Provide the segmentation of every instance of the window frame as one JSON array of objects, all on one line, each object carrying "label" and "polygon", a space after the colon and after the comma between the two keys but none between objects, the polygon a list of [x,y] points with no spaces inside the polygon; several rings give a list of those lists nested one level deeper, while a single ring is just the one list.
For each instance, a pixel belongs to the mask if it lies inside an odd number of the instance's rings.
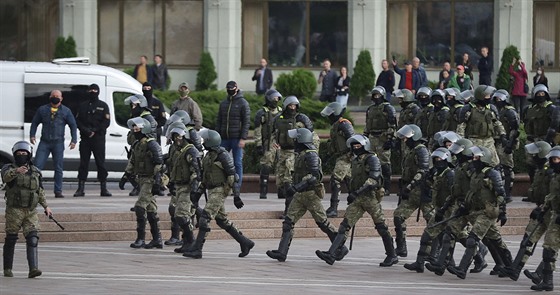
[{"label": "window frame", "polygon": [[536,17],[535,13],[537,5],[542,4],[555,4],[555,21],[554,28],[556,29],[555,34],[555,47],[554,52],[555,64],[552,66],[543,66],[546,72],[560,72],[560,3],[556,0],[534,0],[533,3],[532,28],[532,58],[533,70],[536,71],[536,68],[541,65],[537,63],[537,58],[535,50],[536,48]]},{"label": "window frame", "polygon": [[[161,25],[161,34],[158,39],[161,40],[161,52],[154,52],[153,55],[158,54],[162,55],[165,63],[169,69],[198,69],[199,65],[199,61],[195,64],[169,64],[166,58],[166,40],[167,26],[166,9],[167,1],[154,1],[154,4],[160,4],[161,7],[156,12],[160,13],[162,22]],[[104,0],[110,2],[114,2],[118,3],[119,17],[118,25],[119,37],[118,63],[108,63],[100,61],[99,64],[100,64],[112,67],[131,67],[137,65],[124,63],[124,17],[125,15],[124,10],[125,0]],[[101,48],[100,44],[101,36],[101,30],[97,29],[97,38],[98,42],[97,51],[98,59],[101,55]],[[97,1],[97,27],[100,28],[100,21],[101,13],[99,7],[101,1]],[[202,2],[202,12],[204,11],[204,0],[174,0],[172,1],[197,2]],[[200,45],[202,49],[201,51],[204,51],[204,24],[202,32],[203,36],[202,41]],[[205,24],[205,15],[202,13],[201,22]],[[145,54],[148,56],[148,64],[151,64],[149,54]]]},{"label": "window frame", "polygon": [[[481,3],[494,3],[495,0],[468,0],[470,1],[462,0],[387,0],[387,11],[389,11],[389,6],[392,4],[408,4],[409,7],[408,12],[408,24],[409,30],[407,38],[408,44],[407,50],[409,59],[411,59],[416,56],[415,47],[418,48],[413,43],[415,40],[415,35],[417,31],[417,24],[415,24],[416,19],[414,15],[418,8],[419,4],[430,2],[445,2],[450,4],[451,11],[450,34],[450,53],[449,57],[452,68],[454,67],[455,61],[455,24],[456,20],[455,15],[455,6],[458,2]],[[387,48],[386,55],[388,59],[392,56],[391,53],[390,42],[391,34],[388,32],[386,36],[386,40]],[[423,65],[427,69],[440,69],[442,65],[430,66]],[[388,29],[390,25],[389,15],[388,14],[386,24]],[[493,14],[494,20],[496,16],[496,12],[494,9]],[[494,33],[492,33],[494,38]]]}]

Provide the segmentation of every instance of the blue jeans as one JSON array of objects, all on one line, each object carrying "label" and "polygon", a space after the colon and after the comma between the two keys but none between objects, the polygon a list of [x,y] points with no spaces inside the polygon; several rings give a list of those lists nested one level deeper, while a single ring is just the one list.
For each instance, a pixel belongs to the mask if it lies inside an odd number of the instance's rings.
[{"label": "blue jeans", "polygon": [[232,150],[233,159],[236,173],[239,177],[239,181],[235,184],[239,189],[241,188],[243,173],[243,148],[240,148],[239,145],[240,139],[222,139],[221,146],[225,148],[228,152]]},{"label": "blue jeans", "polygon": [[63,168],[63,159],[64,149],[65,149],[63,140],[59,141],[45,141],[41,140],[38,145],[37,150],[35,154],[34,164],[41,170],[43,170],[45,163],[48,158],[50,154],[52,154],[54,170],[55,171],[54,176],[55,183],[54,184],[54,193],[62,192]]}]

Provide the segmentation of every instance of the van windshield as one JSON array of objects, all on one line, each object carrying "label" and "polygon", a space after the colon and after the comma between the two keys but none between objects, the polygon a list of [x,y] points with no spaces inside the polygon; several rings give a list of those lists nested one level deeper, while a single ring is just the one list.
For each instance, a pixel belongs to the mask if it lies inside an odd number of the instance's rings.
[{"label": "van windshield", "polygon": [[127,122],[130,117],[130,105],[125,105],[124,100],[128,97],[134,95],[134,93],[122,92],[115,91],[117,92],[113,92],[113,101],[115,113],[115,119],[118,125],[119,125],[128,129]]}]

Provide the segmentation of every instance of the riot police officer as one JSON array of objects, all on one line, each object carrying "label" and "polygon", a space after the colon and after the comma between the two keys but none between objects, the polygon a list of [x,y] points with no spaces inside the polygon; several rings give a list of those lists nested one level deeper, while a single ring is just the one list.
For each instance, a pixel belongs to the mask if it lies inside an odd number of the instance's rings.
[{"label": "riot police officer", "polygon": [[156,142],[161,145],[162,128],[165,124],[167,119],[167,114],[164,107],[162,102],[160,100],[153,96],[153,92],[152,85],[148,82],[144,82],[142,89],[143,94],[147,101],[147,108],[151,113],[157,123],[157,127],[154,129]]},{"label": "riot police officer", "polygon": [[398,98],[401,109],[397,124],[397,130],[408,124],[413,124],[417,114],[419,112],[420,108],[416,102],[414,95],[410,90],[406,89],[398,89],[393,92],[393,96]]},{"label": "riot police officer", "polygon": [[[539,84],[533,88],[531,98],[531,105],[527,106],[522,113],[522,119],[527,137],[527,142],[529,143],[543,140],[552,144],[560,123],[560,113],[555,106],[550,100],[548,89],[545,85]],[[535,170],[535,166],[532,162],[532,157],[527,155],[527,164],[529,176],[532,182]]]},{"label": "riot police officer", "polygon": [[287,195],[286,190],[292,185],[292,175],[294,167],[295,153],[294,155],[295,141],[288,136],[288,130],[296,128],[306,128],[313,132],[313,124],[307,115],[299,112],[299,100],[294,96],[287,96],[283,102],[283,109],[281,113],[275,117],[273,125],[273,146],[277,151],[276,178],[276,182],[279,199],[285,199],[285,207],[282,219],[287,211],[290,202],[293,196]]},{"label": "riot police officer", "polygon": [[[191,194],[191,200],[193,204],[197,204],[204,190],[208,189],[208,200],[201,214],[199,222],[199,230],[194,244],[184,251],[183,256],[198,259],[202,258],[202,251],[208,232],[210,232],[210,220],[215,219],[218,226],[223,229],[240,244],[241,251],[238,256],[243,257],[247,256],[256,243],[245,237],[227,217],[224,201],[231,192],[239,188],[236,184],[238,176],[235,171],[234,163],[232,158],[225,148],[221,147],[221,136],[216,130],[208,130],[200,136],[203,138],[203,145],[207,151],[202,160],[202,180],[197,191]],[[239,193],[235,191],[234,196],[234,204],[237,209],[241,209],[244,205]]]},{"label": "riot police officer", "polygon": [[457,131],[458,134],[467,138],[472,141],[475,146],[484,146],[492,152],[492,164],[495,168],[499,163],[495,145],[495,138],[500,138],[500,141],[505,141],[505,131],[503,126],[499,119],[499,114],[497,108],[491,102],[492,94],[497,90],[493,87],[484,85],[478,85],[474,92],[474,101],[464,106],[461,110],[459,119],[460,125]]},{"label": "riot police officer", "polygon": [[336,217],[338,213],[339,194],[341,190],[341,184],[349,181],[351,174],[350,164],[351,158],[351,152],[346,143],[347,139],[354,135],[354,130],[351,122],[343,117],[346,108],[337,102],[332,102],[321,111],[321,115],[328,118],[331,123],[330,138],[328,142],[329,157],[335,158],[335,166],[330,180],[331,192],[330,206],[326,211],[327,217]]},{"label": "riot police officer", "polygon": [[419,127],[414,124],[410,124],[403,127],[397,131],[397,135],[403,142],[407,146],[408,150],[403,158],[403,172],[399,182],[400,190],[400,201],[394,213],[394,222],[396,234],[396,254],[401,257],[407,257],[406,232],[406,221],[416,209],[421,210],[425,220],[429,221],[432,215],[433,208],[429,194],[425,193],[425,177],[429,170],[429,151],[423,143],[422,133]]},{"label": "riot police officer", "polygon": [[[313,133],[307,128],[290,129],[288,132],[288,137],[294,140],[294,150],[296,154],[293,178],[293,184],[287,188],[286,194],[293,195],[293,200],[289,205],[288,209],[283,222],[282,231],[282,236],[277,250],[270,250],[266,252],[268,256],[281,262],[286,260],[289,247],[293,237],[293,230],[294,226],[305,213],[309,211],[320,229],[328,236],[331,242],[333,242],[337,234],[336,230],[327,219],[325,210],[321,204],[321,200],[324,196],[324,188],[321,181],[323,176],[321,166],[321,160],[313,143]],[[344,245],[336,255],[336,259],[340,260],[348,253],[348,249]]]},{"label": "riot police officer", "polygon": [[384,185],[385,193],[388,194],[390,190],[392,170],[390,160],[392,147],[394,138],[393,138],[396,126],[396,113],[394,108],[390,103],[386,101],[386,90],[381,86],[377,86],[371,90],[372,105],[369,106],[366,115],[366,125],[364,129],[364,135],[367,136],[371,143],[372,151],[376,153],[381,162],[382,174],[385,180]]},{"label": "riot police officer", "polygon": [[[148,249],[155,248],[163,249],[163,245],[159,226],[159,217],[157,213],[157,204],[152,192],[152,187],[155,182],[161,182],[161,179],[154,179],[161,176],[159,172],[163,163],[161,148],[154,138],[149,136],[153,131],[148,120],[140,117],[135,117],[126,122],[136,140],[132,145],[130,158],[125,171],[130,175],[136,175],[140,189],[138,199],[134,206],[137,222],[137,239],[129,246],[133,248],[144,248]],[[151,228],[152,240],[147,244],[145,244],[145,238],[146,216]]]},{"label": "riot police officer", "polygon": [[428,140],[428,149],[432,150],[437,143],[433,138],[436,132],[444,130],[443,127],[449,112],[449,108],[445,104],[445,94],[441,89],[436,89],[431,92],[430,97],[431,103],[433,106],[433,111],[428,116],[428,120],[427,133],[422,135]]},{"label": "riot police officer", "polygon": [[349,190],[348,205],[345,216],[339,227],[337,235],[328,251],[323,251],[317,250],[316,254],[319,258],[332,265],[336,259],[336,253],[340,251],[344,245],[350,230],[358,221],[362,216],[364,212],[368,212],[373,220],[377,231],[382,239],[386,255],[385,260],[379,265],[382,267],[387,267],[398,263],[398,258],[395,252],[393,241],[384,217],[381,205],[381,200],[384,195],[382,183],[383,181],[380,162],[374,153],[370,152],[370,144],[369,139],[362,135],[354,135],[347,140],[347,146],[351,149],[354,156],[352,160],[352,177]]},{"label": "riot police officer", "polygon": [[464,105],[464,100],[461,94],[459,89],[455,88],[448,88],[444,90],[445,93],[446,103],[449,108],[445,122],[442,128],[444,130],[456,132],[459,121],[459,116],[461,109]]},{"label": "riot police officer", "polygon": [[76,117],[77,126],[80,131],[81,140],[79,148],[80,154],[80,164],[78,170],[78,188],[73,197],[84,197],[84,188],[88,173],[91,154],[94,156],[97,169],[97,178],[100,183],[100,195],[103,197],[109,197],[113,195],[107,190],[107,177],[108,173],[105,167],[106,131],[110,124],[110,115],[108,105],[103,101],[99,100],[99,86],[96,84],[91,84],[88,88],[88,101],[81,104],[78,110]]},{"label": "riot police officer", "polygon": [[277,105],[282,98],[282,95],[277,90],[271,89],[265,92],[265,102],[262,108],[257,111],[254,122],[254,137],[257,154],[260,156],[260,199],[267,199],[269,175],[273,172],[276,153],[276,149],[273,149],[272,144],[272,134],[274,119],[283,109]]},{"label": "riot police officer", "polygon": [[514,169],[513,151],[518,148],[519,143],[518,138],[520,134],[519,130],[520,122],[519,116],[511,100],[508,92],[504,89],[500,89],[493,94],[492,98],[499,112],[499,119],[503,126],[505,131],[505,135],[504,140],[495,140],[497,152],[500,164],[499,168],[503,174],[506,202],[511,202],[511,190],[513,186],[514,178]]},{"label": "riot police officer", "polygon": [[417,114],[414,120],[414,124],[420,127],[422,134],[425,138],[427,140],[426,134],[428,134],[428,130],[427,128],[429,124],[429,120],[430,114],[434,111],[434,107],[431,102],[430,97],[432,90],[428,87],[421,87],[416,94],[416,99],[418,102],[421,110]]},{"label": "riot police officer", "polygon": [[47,203],[42,185],[42,178],[40,170],[34,166],[31,161],[33,150],[32,146],[27,141],[17,141],[12,148],[12,152],[15,162],[13,163],[4,165],[1,170],[2,181],[6,184],[6,190],[5,197],[6,201],[5,218],[5,231],[6,235],[3,250],[3,272],[5,277],[13,277],[13,262],[15,247],[18,237],[19,230],[23,228],[23,234],[26,240],[27,254],[29,269],[28,277],[33,278],[41,275],[43,273],[38,268],[38,239],[39,223],[36,208],[39,204],[43,207],[47,216],[52,216],[52,212]]}]

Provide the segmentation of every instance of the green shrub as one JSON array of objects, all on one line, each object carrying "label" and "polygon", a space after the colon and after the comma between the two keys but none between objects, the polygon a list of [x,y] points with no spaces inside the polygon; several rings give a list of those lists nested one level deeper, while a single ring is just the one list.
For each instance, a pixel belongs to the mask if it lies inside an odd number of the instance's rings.
[{"label": "green shrub", "polygon": [[125,73],[131,76],[133,76],[134,71],[134,67],[128,67],[130,68],[126,68],[122,70]]},{"label": "green shrub", "polygon": [[510,45],[504,49],[501,59],[501,63],[500,67],[495,84],[497,89],[504,89],[510,92],[513,86],[513,82],[509,73],[509,66],[512,64],[513,58],[519,59],[520,55],[519,51],[516,46]]},{"label": "green shrub", "polygon": [[55,47],[54,58],[62,58],[77,57],[76,44],[74,39],[71,35],[67,38],[61,36],[56,39],[55,43]]},{"label": "green shrub", "polygon": [[428,87],[430,87],[432,89],[439,89],[439,82],[431,80],[429,80],[428,83]]},{"label": "green shrub", "polygon": [[282,73],[278,78],[275,84],[277,90],[285,97],[292,95],[296,96],[300,101],[306,98],[312,98],[316,90],[317,82],[312,72],[308,70],[301,69],[297,69],[290,73]]},{"label": "green shrub", "polygon": [[78,55],[76,49],[76,44],[75,40],[72,36],[68,36],[65,43],[66,43],[66,50],[68,57],[77,57]]},{"label": "green shrub", "polygon": [[362,105],[363,98],[368,95],[372,88],[374,88],[376,75],[373,67],[371,55],[368,50],[362,50],[358,56],[354,69],[354,73],[351,80],[350,87],[350,96],[358,98],[358,104]]},{"label": "green shrub", "polygon": [[200,91],[209,90],[216,90],[217,86],[214,82],[217,78],[217,74],[213,60],[209,52],[204,52],[201,54],[199,70],[197,74],[196,85],[196,90]]}]

